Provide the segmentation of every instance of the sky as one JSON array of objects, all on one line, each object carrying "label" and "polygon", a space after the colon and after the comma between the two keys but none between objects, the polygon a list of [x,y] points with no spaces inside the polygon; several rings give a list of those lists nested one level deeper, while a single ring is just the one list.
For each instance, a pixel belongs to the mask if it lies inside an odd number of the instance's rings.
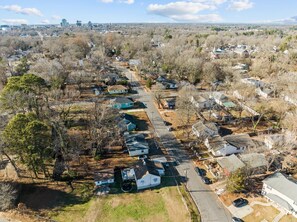
[{"label": "sky", "polygon": [[297,0],[157,0],[60,0],[0,0],[0,24],[59,24],[62,18],[66,19],[71,23],[75,23],[77,19],[85,23],[91,21],[94,23],[267,23],[271,22],[274,23],[286,21],[292,21],[292,17],[297,16]]}]

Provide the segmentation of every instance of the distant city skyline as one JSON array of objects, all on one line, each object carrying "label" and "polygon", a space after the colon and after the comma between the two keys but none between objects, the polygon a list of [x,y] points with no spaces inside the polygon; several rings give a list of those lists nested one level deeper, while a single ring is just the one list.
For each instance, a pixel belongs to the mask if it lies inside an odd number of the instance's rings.
[{"label": "distant city skyline", "polygon": [[297,21],[294,17],[297,16],[296,7],[297,9],[297,0],[199,0],[98,0],[75,1],[65,0],[61,1],[55,0],[28,0],[24,1],[18,0],[0,0],[0,24],[8,24],[12,25],[23,24],[59,24],[64,17],[70,23],[75,24],[77,20],[87,23],[91,21],[95,23],[197,23],[288,23]]}]

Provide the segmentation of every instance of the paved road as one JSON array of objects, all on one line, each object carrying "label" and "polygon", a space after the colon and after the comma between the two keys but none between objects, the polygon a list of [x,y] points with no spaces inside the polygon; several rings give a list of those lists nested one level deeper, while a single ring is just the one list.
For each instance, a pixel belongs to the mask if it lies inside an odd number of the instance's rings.
[{"label": "paved road", "polygon": [[[153,102],[152,95],[144,90],[143,86],[138,86],[137,88],[139,100],[144,103],[147,107],[146,111],[155,129],[156,133],[160,138],[165,147],[168,151],[171,157],[179,161],[180,163],[176,168],[180,175],[184,177],[187,172],[187,177],[188,179],[187,183],[188,189],[198,208],[200,212],[201,216],[203,222],[231,222],[231,216],[229,212],[222,204],[218,199],[217,195],[211,191],[209,187],[203,183],[201,179],[197,174],[194,169],[194,165],[188,154],[185,151],[172,133],[168,131],[166,126],[164,125],[163,120]],[[126,69],[122,69],[125,73],[127,77],[131,81],[137,81],[136,77],[133,73]]]}]

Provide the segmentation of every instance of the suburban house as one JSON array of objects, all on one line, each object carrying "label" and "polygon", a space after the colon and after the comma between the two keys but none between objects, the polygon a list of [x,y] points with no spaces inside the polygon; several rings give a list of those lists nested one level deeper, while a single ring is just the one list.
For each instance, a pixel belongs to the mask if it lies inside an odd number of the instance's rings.
[{"label": "suburban house", "polygon": [[256,174],[265,173],[268,162],[267,161],[264,154],[260,153],[250,153],[246,154],[240,154],[239,157],[242,162],[246,165],[246,169],[250,171],[252,174]]},{"label": "suburban house", "polygon": [[233,52],[238,55],[245,58],[249,57],[249,53],[247,49],[247,46],[245,45],[238,45],[234,50]]},{"label": "suburban house", "polygon": [[162,107],[166,109],[174,109],[175,107],[176,102],[176,98],[165,98],[161,100]]},{"label": "suburban house", "polygon": [[220,92],[213,92],[215,93],[211,94],[211,98],[213,98],[216,103],[221,106],[225,107],[227,109],[234,108],[236,107],[236,103],[235,105],[232,101],[231,102],[227,96]]},{"label": "suburban house", "polygon": [[234,70],[236,70],[240,72],[241,73],[246,73],[248,71],[249,67],[249,66],[250,65],[246,64],[239,63],[231,68]]},{"label": "suburban house", "polygon": [[130,99],[125,97],[119,97],[115,99],[112,102],[112,107],[118,109],[125,109],[132,108],[134,106],[134,102]]},{"label": "suburban house", "polygon": [[105,169],[107,170],[103,170],[96,172],[95,173],[94,177],[95,185],[98,186],[113,184],[114,182],[114,170],[112,169]]},{"label": "suburban house", "polygon": [[128,135],[124,135],[124,141],[130,156],[138,156],[146,154],[150,153],[149,152],[149,146],[146,140],[145,141],[145,136],[142,134],[130,134]]},{"label": "suburban house", "polygon": [[210,152],[215,156],[225,156],[238,153],[241,153],[247,149],[256,147],[255,146],[255,145],[248,134],[239,134],[235,135],[228,135],[223,137],[219,136],[212,137],[210,138],[206,138],[205,143],[204,143]]},{"label": "suburban house", "polygon": [[152,155],[154,156],[150,156],[150,160],[154,162],[163,163],[161,164],[166,164],[168,161],[166,157],[162,155]]},{"label": "suburban house", "polygon": [[245,167],[245,165],[236,155],[232,154],[232,155],[224,157],[218,158],[216,159],[218,164],[221,168],[225,176],[229,176],[232,173],[241,168]]},{"label": "suburban house", "polygon": [[193,134],[194,134],[198,137],[206,138],[209,137],[213,137],[218,135],[218,130],[219,130],[217,125],[216,124],[212,122],[208,122],[204,123],[203,121],[199,121],[192,126],[192,130]]},{"label": "suburban house", "polygon": [[167,80],[166,77],[162,76],[159,76],[156,80],[157,82],[162,83],[162,82]]},{"label": "suburban house", "polygon": [[144,159],[143,161],[148,167],[155,168],[158,172],[160,176],[164,176],[165,175],[165,171],[164,167],[161,162],[151,160],[147,159]]},{"label": "suburban house", "polygon": [[121,132],[132,131],[136,129],[136,124],[133,123],[133,117],[131,115],[127,114],[123,114],[118,120],[119,121],[118,124],[119,127]]},{"label": "suburban house", "polygon": [[297,218],[297,183],[289,179],[281,173],[277,172],[263,180],[263,182],[262,195],[272,202],[278,207],[282,208],[283,209],[288,213],[293,215],[293,216]]},{"label": "suburban house", "polygon": [[208,94],[198,94],[200,95],[191,96],[190,100],[194,106],[198,108],[199,109],[208,109],[212,108],[215,104],[215,101],[212,99],[210,99]]},{"label": "suburban house", "polygon": [[108,85],[112,85],[116,84],[116,83],[119,79],[120,78],[118,74],[112,73],[106,73],[101,76],[101,80],[106,84]]},{"label": "suburban house", "polygon": [[266,135],[264,141],[265,145],[270,149],[271,149],[283,146],[285,143],[285,135],[283,134],[273,134],[269,135]]},{"label": "suburban house", "polygon": [[145,161],[139,160],[137,164],[134,169],[135,175],[135,179],[137,187],[138,190],[143,189],[154,187],[160,185],[161,181],[161,178],[159,172],[154,166],[155,165],[147,164],[147,161]]},{"label": "suburban house", "polygon": [[206,138],[204,145],[205,143],[205,145],[212,154],[217,157],[220,156],[224,156],[229,155],[235,153],[237,153],[241,150],[239,150],[235,147],[229,144],[220,136],[213,136],[215,137]]},{"label": "suburban house", "polygon": [[255,144],[248,134],[238,134],[234,135],[228,135],[223,137],[226,142],[232,145],[238,149],[236,150],[242,151],[238,153],[240,153],[245,150],[255,148],[256,146]]},{"label": "suburban house", "polygon": [[214,59],[218,59],[227,54],[227,53],[224,49],[220,48],[214,48],[211,52],[211,58]]},{"label": "suburban house", "polygon": [[124,94],[128,93],[128,88],[122,85],[111,85],[113,86],[109,86],[108,89],[107,88],[109,94]]},{"label": "suburban house", "polygon": [[265,83],[259,79],[255,78],[244,78],[240,80],[242,81],[240,82],[247,84],[254,85],[256,87],[264,87],[265,85]]},{"label": "suburban house", "polygon": [[177,89],[178,87],[177,82],[173,80],[170,80],[166,79],[162,81],[163,88],[168,89]]},{"label": "suburban house", "polygon": [[269,87],[267,87],[263,86],[265,87],[260,87],[256,89],[257,96],[258,95],[262,97],[268,99],[266,98],[271,97],[275,94],[275,90]]}]

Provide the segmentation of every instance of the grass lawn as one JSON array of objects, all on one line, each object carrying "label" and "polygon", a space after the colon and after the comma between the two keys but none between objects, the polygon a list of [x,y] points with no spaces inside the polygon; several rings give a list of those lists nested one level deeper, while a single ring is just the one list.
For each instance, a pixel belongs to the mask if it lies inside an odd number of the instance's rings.
[{"label": "grass lawn", "polygon": [[285,215],[285,216],[281,218],[280,222],[296,222],[297,220],[297,218],[296,218],[291,215]]},{"label": "grass lawn", "polygon": [[273,221],[273,220],[280,212],[275,208],[271,206],[267,206],[255,205],[251,207],[254,209],[253,213],[249,215],[242,219],[245,220],[243,221],[250,222],[261,221],[265,219],[267,221]]},{"label": "grass lawn", "polygon": [[52,219],[59,221],[96,221],[105,222],[130,221],[156,221],[160,222],[165,221],[174,221],[178,222],[183,221],[190,221],[190,216],[185,206],[182,201],[181,196],[179,195],[176,187],[166,187],[161,189],[147,190],[142,192],[130,194],[112,194],[105,197],[101,197],[95,198],[84,204],[80,204],[66,207],[56,213]]}]

